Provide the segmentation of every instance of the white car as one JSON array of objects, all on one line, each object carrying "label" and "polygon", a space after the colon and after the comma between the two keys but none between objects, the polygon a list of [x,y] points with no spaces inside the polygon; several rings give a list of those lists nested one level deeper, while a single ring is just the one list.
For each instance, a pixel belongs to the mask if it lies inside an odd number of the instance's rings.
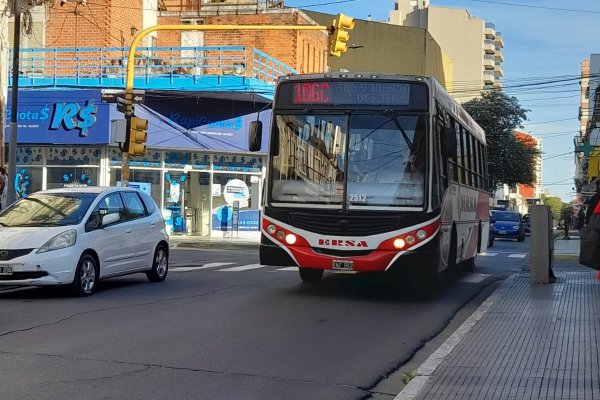
[{"label": "white car", "polygon": [[106,278],[141,272],[145,272],[151,282],[160,282],[166,278],[168,270],[169,240],[161,212],[150,196],[136,189],[122,187],[88,187],[56,189],[37,192],[19,200],[0,214],[0,286],[27,286],[70,285],[76,295],[85,296],[93,294],[98,280]]}]

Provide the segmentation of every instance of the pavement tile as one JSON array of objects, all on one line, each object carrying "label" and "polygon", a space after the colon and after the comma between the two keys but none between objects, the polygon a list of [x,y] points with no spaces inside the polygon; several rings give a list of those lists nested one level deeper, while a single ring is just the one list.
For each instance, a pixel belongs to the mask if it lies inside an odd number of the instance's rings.
[{"label": "pavement tile", "polygon": [[437,368],[416,398],[421,400],[448,399],[474,400],[491,399],[600,399],[600,286],[595,271],[561,268],[556,272],[559,279],[555,284],[539,285],[530,284],[528,273],[518,274],[504,282],[494,295],[495,299],[488,310]]}]

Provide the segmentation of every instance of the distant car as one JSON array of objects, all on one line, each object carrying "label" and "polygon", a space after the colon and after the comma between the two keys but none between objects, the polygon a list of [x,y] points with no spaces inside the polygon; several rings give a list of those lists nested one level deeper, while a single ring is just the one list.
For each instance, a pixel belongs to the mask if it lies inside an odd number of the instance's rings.
[{"label": "distant car", "polygon": [[151,282],[159,282],[165,279],[168,271],[169,241],[165,228],[165,223],[159,209],[150,196],[138,190],[130,188],[113,188],[88,187],[57,189],[37,192],[19,200],[0,214],[0,286],[28,286],[69,285],[76,295],[85,296],[93,295],[98,279],[143,272]]},{"label": "distant car", "polygon": [[515,239],[522,242],[525,238],[525,225],[519,213],[510,211],[492,211],[493,234],[495,238],[510,238]]}]

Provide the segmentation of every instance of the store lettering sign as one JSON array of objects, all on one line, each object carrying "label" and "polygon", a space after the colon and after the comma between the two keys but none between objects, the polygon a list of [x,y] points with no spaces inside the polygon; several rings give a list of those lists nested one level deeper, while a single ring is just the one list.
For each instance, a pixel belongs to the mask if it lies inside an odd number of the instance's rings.
[{"label": "store lettering sign", "polygon": [[83,107],[78,103],[74,102],[68,103],[55,103],[52,120],[49,129],[53,130],[57,130],[63,127],[66,131],[77,129],[80,137],[87,137],[90,128],[94,126],[96,122],[96,114],[98,110],[92,100],[87,100]]}]

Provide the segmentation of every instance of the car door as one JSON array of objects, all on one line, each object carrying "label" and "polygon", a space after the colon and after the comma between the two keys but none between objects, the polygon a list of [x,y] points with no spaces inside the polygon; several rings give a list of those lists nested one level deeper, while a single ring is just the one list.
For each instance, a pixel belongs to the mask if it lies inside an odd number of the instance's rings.
[{"label": "car door", "polygon": [[135,262],[132,267],[136,269],[146,269],[150,268],[157,241],[154,234],[156,222],[149,214],[138,193],[134,191],[125,191],[121,193],[124,203],[127,215],[127,225],[131,228],[130,239],[136,243],[135,252]]},{"label": "car door", "polygon": [[[88,237],[90,245],[97,253],[99,257],[100,263],[101,276],[113,275],[117,275],[130,269],[135,260],[136,247],[134,242],[131,238],[132,230],[127,221],[125,208],[121,197],[118,192],[114,192],[103,197],[92,212],[86,224],[86,234]],[[108,225],[102,225],[102,220],[104,216],[110,214],[118,214],[119,218],[117,221]]]}]

